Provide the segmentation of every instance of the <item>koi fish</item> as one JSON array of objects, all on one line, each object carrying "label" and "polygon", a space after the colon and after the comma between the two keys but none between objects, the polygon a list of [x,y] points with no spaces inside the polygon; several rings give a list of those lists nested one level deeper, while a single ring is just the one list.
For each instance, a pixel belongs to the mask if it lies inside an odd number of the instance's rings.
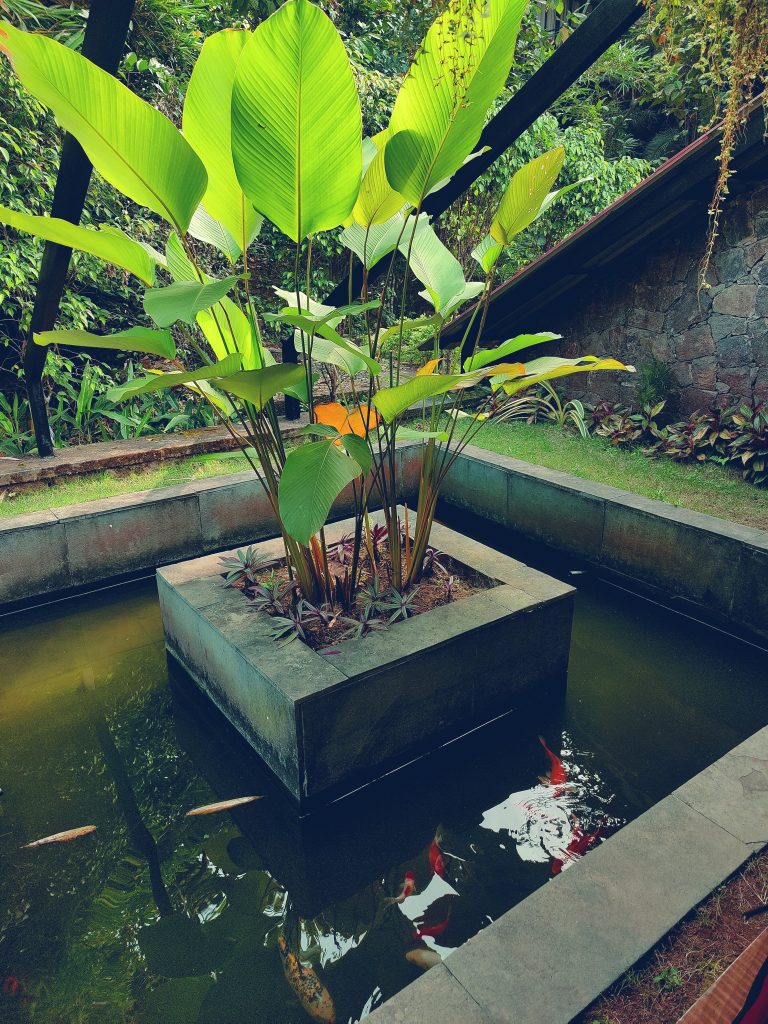
[{"label": "koi fish", "polygon": [[384,901],[386,905],[390,905],[399,904],[414,893],[415,889],[415,874],[411,871],[406,871],[402,886],[398,896],[388,898]]},{"label": "koi fish", "polygon": [[304,965],[289,949],[285,939],[281,934],[277,941],[285,977],[309,1016],[322,1024],[336,1024],[336,1012],[332,997],[312,968]]},{"label": "koi fish", "polygon": [[563,857],[552,859],[551,871],[552,875],[557,875],[568,866],[583,857],[602,833],[603,823],[601,822],[594,831],[588,834],[583,834],[577,825],[574,829],[574,836],[563,852]]},{"label": "koi fish", "polygon": [[405,956],[407,960],[417,966],[424,971],[426,971],[442,962],[442,957],[436,951],[428,949],[417,948],[406,952]]},{"label": "koi fish", "polygon": [[418,939],[426,937],[436,937],[442,935],[447,928],[450,922],[450,914],[443,920],[430,925],[424,925],[417,927],[413,933],[413,938]]},{"label": "koi fish", "polygon": [[24,845],[21,849],[31,849],[50,844],[66,842],[76,839],[94,832],[98,829],[96,825],[88,825],[68,830],[48,836]]},{"label": "koi fish", "polygon": [[442,850],[436,836],[429,847],[428,856],[430,866],[435,874],[442,878],[445,878],[446,872],[446,865]]},{"label": "koi fish", "polygon": [[211,814],[220,812],[262,799],[262,796],[246,796],[206,805],[199,806],[188,811],[185,816],[197,816]]},{"label": "koi fish", "polygon": [[12,975],[10,975],[5,978],[2,987],[3,992],[7,995],[14,997],[21,991],[23,991],[23,983],[19,981],[19,979]]},{"label": "koi fish", "polygon": [[565,769],[562,762],[547,745],[543,737],[539,735],[539,741],[543,747],[550,763],[550,769],[546,776],[540,777],[540,781],[546,785],[562,785],[567,781],[567,777]]}]

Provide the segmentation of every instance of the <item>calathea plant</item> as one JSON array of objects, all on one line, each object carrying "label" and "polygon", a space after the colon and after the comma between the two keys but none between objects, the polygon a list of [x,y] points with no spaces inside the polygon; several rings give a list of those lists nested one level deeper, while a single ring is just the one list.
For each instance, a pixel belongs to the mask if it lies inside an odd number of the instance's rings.
[{"label": "calathea plant", "polygon": [[[547,152],[515,173],[476,257],[483,279],[469,282],[421,210],[425,198],[473,155],[489,106],[507,81],[526,0],[452,0],[430,29],[397,96],[388,128],[372,139],[362,139],[360,104],[344,44],[329,18],[308,0],[289,0],[254,30],[215,33],[203,46],[186,91],[182,129],[76,52],[46,37],[0,26],[0,45],[25,87],[79,140],[98,173],[131,200],[152,210],[171,227],[162,254],[109,225],[89,228],[0,208],[0,222],[85,251],[138,276],[147,286],[143,306],[153,324],[102,337],[79,330],[36,334],[35,343],[119,349],[176,359],[172,327],[192,355],[189,368],[149,373],[112,391],[113,399],[179,386],[211,406],[241,444],[281,525],[294,600],[354,608],[358,589],[381,568],[368,525],[369,504],[383,505],[388,542],[388,585],[403,598],[423,573],[439,488],[460,451],[508,397],[537,382],[571,373],[625,368],[615,360],[588,356],[571,360],[547,357],[523,364],[514,355],[555,335],[525,335],[471,355],[457,372],[439,373],[441,331],[456,310],[473,300],[482,327],[496,263],[505,246],[564,193],[551,190],[563,163],[563,150]],[[382,314],[394,288],[392,274],[373,289],[367,272],[382,256],[399,251],[433,311],[414,323],[429,328],[434,342],[430,360],[410,380],[401,380],[399,366],[383,375],[380,354],[386,340],[399,351],[406,326],[405,288],[400,292],[398,322],[385,328]],[[297,246],[292,290],[274,289],[283,306],[260,319],[252,299],[252,264],[248,251],[266,217]],[[351,255],[364,265],[362,292],[340,308],[324,305],[312,296],[312,240],[318,232],[338,230]],[[401,542],[395,468],[395,442],[414,433],[402,424],[409,410],[429,402],[413,538]],[[334,499],[349,485],[355,494],[356,526],[342,578],[331,573],[323,528]],[[298,395],[306,404],[309,422],[303,444],[286,452],[273,399],[280,393]],[[275,363],[263,341],[270,323],[293,330],[299,363]],[[316,403],[312,385],[322,364],[331,364],[345,377],[341,403]],[[226,257],[231,275],[211,280],[200,257],[206,245]],[[483,396],[470,415],[461,409],[466,393],[482,384]]]}]

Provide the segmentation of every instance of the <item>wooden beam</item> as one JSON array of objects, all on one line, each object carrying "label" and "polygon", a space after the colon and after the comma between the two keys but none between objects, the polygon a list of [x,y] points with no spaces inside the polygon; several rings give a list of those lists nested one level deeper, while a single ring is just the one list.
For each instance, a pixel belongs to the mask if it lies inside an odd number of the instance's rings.
[{"label": "wooden beam", "polygon": [[[50,242],[46,242],[41,263],[29,335],[23,351],[23,364],[39,456],[44,457],[53,455],[53,447],[42,383],[47,348],[35,345],[31,339],[34,333],[53,329],[57,318],[71,257],[72,249]],[[81,53],[95,64],[111,74],[115,74],[123,54],[135,0],[91,0]],[[77,141],[67,133],[63,141],[58,175],[54,191],[51,216],[64,219],[76,225],[80,221],[91,176],[92,165]]]}]

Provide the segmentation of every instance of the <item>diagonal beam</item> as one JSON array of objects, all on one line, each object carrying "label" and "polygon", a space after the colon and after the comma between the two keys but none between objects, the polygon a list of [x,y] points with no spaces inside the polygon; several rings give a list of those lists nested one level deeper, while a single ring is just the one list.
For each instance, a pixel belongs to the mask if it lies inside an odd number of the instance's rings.
[{"label": "diagonal beam", "polygon": [[[46,241],[41,264],[29,335],[23,352],[23,364],[39,457],[54,455],[46,405],[41,380],[48,348],[33,344],[32,334],[53,329],[57,317],[69,267],[72,249]],[[81,52],[93,63],[112,74],[116,72],[123,53],[135,0],[92,0]],[[54,192],[51,215],[78,224],[81,217],[93,167],[78,142],[67,133],[62,144],[60,165]]]},{"label": "diagonal beam", "polygon": [[[444,187],[427,198],[421,208],[435,220],[486,171],[552,104],[573,83],[615,42],[629,29],[645,10],[643,3],[636,0],[603,0],[600,4],[487,124],[479,140],[478,149],[487,146],[489,150],[462,167]],[[349,294],[350,280],[347,276],[324,301],[329,304],[344,304]],[[390,254],[369,270],[369,281],[385,272],[397,254]],[[362,286],[362,268],[356,265],[352,273],[352,295],[358,295]]]}]

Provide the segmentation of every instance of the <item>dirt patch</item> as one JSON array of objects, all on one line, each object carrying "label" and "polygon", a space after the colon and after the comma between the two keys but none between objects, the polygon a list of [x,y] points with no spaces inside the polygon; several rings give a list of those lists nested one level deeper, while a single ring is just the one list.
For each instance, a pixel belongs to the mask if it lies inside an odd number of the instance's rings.
[{"label": "dirt patch", "polygon": [[[329,546],[327,553],[328,570],[334,599],[318,605],[304,601],[298,585],[291,581],[284,560],[252,574],[252,580],[245,578],[231,580],[230,585],[240,590],[252,602],[256,613],[273,617],[276,641],[300,639],[312,648],[327,653],[348,639],[386,630],[398,622],[498,585],[496,581],[452,559],[433,548],[428,549],[422,579],[402,597],[391,587],[391,564],[386,542],[377,542],[373,562],[368,553],[362,552],[358,592],[353,602],[343,601],[344,583],[349,576],[351,559],[351,538],[343,538],[339,543]],[[227,563],[228,568],[236,566],[233,560]]]},{"label": "dirt patch", "polygon": [[768,902],[768,852],[756,856],[746,868],[720,887],[642,963],[631,970],[576,1020],[573,1024],[674,1024],[768,925],[768,912],[744,920],[744,913]]}]

